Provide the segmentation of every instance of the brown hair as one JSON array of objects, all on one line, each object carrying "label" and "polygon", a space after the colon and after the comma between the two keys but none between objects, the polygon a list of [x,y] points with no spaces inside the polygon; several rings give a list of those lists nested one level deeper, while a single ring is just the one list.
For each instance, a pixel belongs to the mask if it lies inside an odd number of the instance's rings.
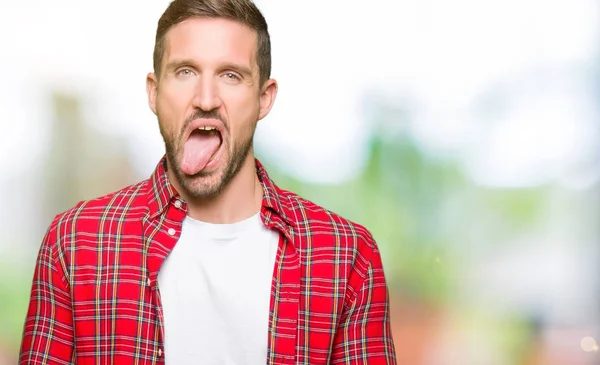
[{"label": "brown hair", "polygon": [[259,68],[260,84],[263,85],[265,81],[269,79],[271,70],[271,51],[270,38],[266,21],[263,15],[251,0],[173,0],[162,15],[158,22],[153,58],[154,71],[159,78],[163,58],[165,50],[166,34],[172,27],[190,18],[199,17],[231,19],[249,27],[257,33],[257,63]]}]

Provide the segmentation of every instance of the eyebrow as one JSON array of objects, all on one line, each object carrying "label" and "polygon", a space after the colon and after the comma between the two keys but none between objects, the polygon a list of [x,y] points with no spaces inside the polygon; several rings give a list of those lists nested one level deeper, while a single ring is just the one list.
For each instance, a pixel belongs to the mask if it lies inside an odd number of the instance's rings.
[{"label": "eyebrow", "polygon": [[[235,63],[229,62],[224,62],[219,67],[220,70],[231,70],[239,73],[243,75],[252,78],[252,71],[249,67]],[[186,66],[197,67],[195,61],[191,59],[176,59],[167,63],[166,68],[167,71],[171,71],[175,70],[180,67]]]},{"label": "eyebrow", "polygon": [[249,67],[234,63],[230,63],[228,62],[221,65],[221,69],[231,70],[235,71],[250,78],[252,77],[252,71]]},{"label": "eyebrow", "polygon": [[176,69],[183,66],[192,66],[196,63],[193,60],[189,59],[176,59],[171,61],[166,64],[165,68],[167,71]]}]

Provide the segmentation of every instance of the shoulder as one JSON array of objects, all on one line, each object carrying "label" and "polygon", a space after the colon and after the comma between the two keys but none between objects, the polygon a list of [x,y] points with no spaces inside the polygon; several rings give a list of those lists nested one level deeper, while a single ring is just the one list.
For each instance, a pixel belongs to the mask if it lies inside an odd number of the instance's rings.
[{"label": "shoulder", "polygon": [[364,226],[326,208],[314,202],[289,191],[278,189],[282,200],[287,202],[287,213],[295,224],[294,230],[300,237],[299,242],[307,241],[301,237],[312,237],[311,246],[317,245],[322,247],[327,246],[340,250],[350,250],[358,253],[365,258],[369,259],[372,254],[378,250],[377,244],[370,230]]},{"label": "shoulder", "polygon": [[48,227],[45,239],[46,244],[64,243],[73,240],[77,235],[94,234],[102,231],[104,225],[117,221],[122,222],[125,220],[135,220],[140,218],[146,213],[147,207],[146,201],[149,181],[145,180],[140,182],[102,196],[87,200],[80,201],[70,208],[57,214]]}]

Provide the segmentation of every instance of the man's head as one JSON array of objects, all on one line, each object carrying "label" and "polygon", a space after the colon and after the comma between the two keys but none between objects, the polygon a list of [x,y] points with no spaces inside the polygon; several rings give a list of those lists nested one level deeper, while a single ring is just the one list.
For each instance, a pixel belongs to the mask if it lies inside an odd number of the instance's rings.
[{"label": "man's head", "polygon": [[148,75],[147,88],[150,107],[158,117],[161,134],[165,142],[169,169],[181,189],[191,198],[204,198],[216,196],[237,173],[244,163],[252,159],[252,143],[257,122],[268,114],[276,96],[277,84],[270,77],[271,60],[269,36],[266,21],[251,0],[173,0],[158,22],[154,55],[154,72]]}]

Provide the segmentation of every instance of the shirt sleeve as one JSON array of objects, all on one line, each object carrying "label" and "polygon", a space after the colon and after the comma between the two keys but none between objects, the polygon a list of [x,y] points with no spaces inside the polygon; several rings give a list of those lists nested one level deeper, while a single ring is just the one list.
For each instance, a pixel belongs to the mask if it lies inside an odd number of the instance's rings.
[{"label": "shirt sleeve", "polygon": [[331,364],[365,364],[374,365],[381,364],[396,365],[395,349],[391,332],[389,305],[389,294],[379,251],[375,245],[360,288],[356,293],[354,302],[346,308],[335,336],[332,351]]},{"label": "shirt sleeve", "polygon": [[43,240],[37,256],[30,296],[30,300],[24,326],[19,359],[19,365],[47,365],[70,364],[74,363],[73,358],[74,337],[70,291],[61,265],[57,254],[58,246],[55,220],[48,230]]}]

